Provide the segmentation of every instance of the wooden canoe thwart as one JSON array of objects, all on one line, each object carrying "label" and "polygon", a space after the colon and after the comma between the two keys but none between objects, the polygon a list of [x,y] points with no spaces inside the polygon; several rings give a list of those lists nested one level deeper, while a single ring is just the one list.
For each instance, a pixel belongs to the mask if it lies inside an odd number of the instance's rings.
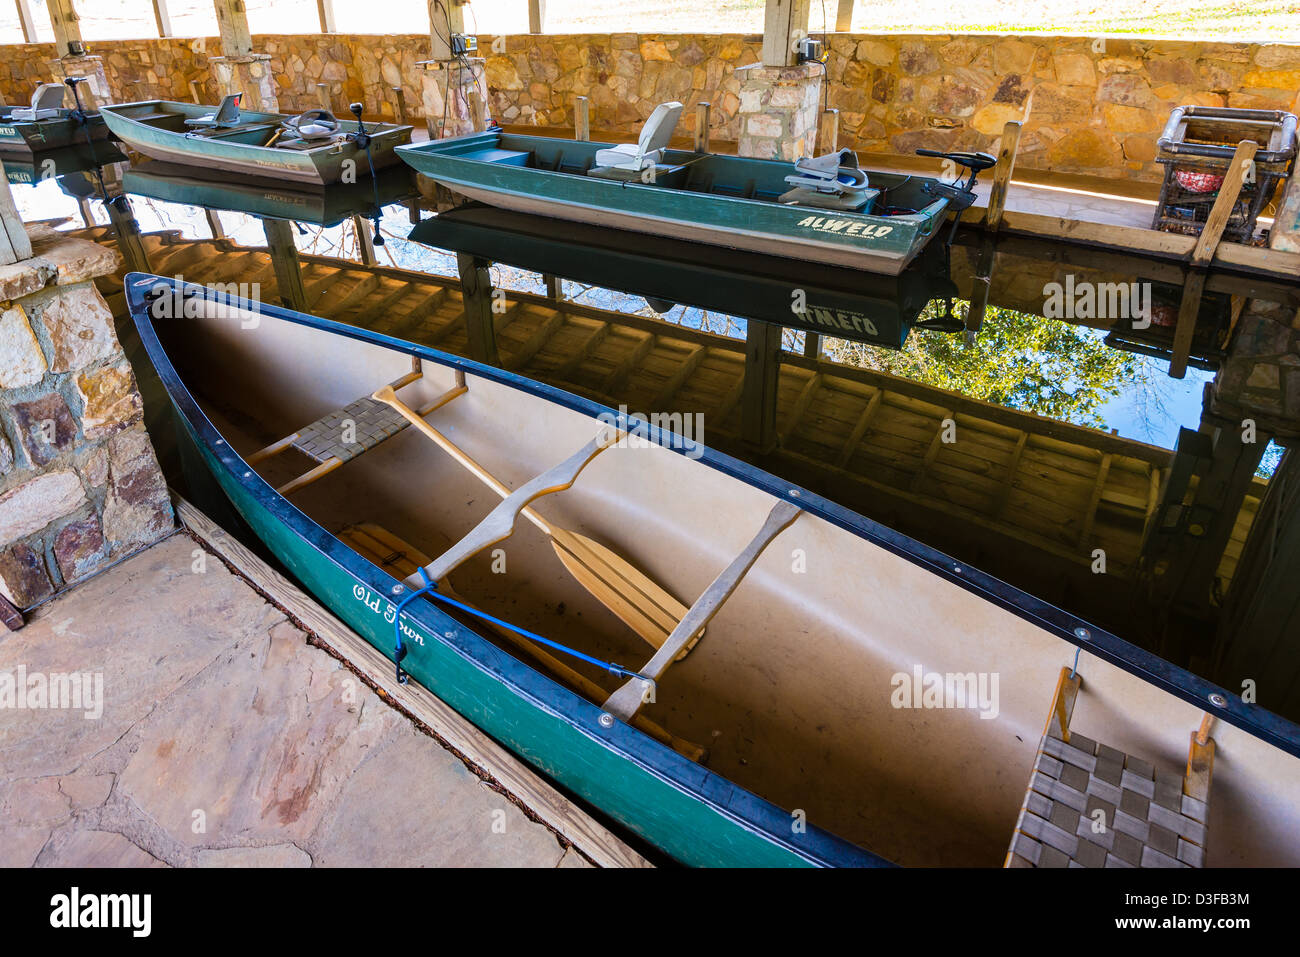
[{"label": "wooden canoe thwart", "polygon": [[[1214,747],[1233,757],[1204,788],[1220,814],[1202,849],[1218,864],[1300,864],[1300,729],[1024,592],[784,480],[703,447],[687,454],[664,434],[591,401],[515,374],[371,331],[263,304],[254,332],[208,291],[186,322],[152,322],[149,298],[177,281],[129,273],[122,289],[143,345],[174,407],[181,431],[250,528],[319,601],[420,685],[561,786],[687,865],[771,866],[988,865],[1002,863],[1039,753],[1045,700],[1063,667],[1078,658],[1087,730],[1120,752],[1179,769],[1207,707],[1215,715]],[[615,589],[637,576],[691,602],[654,652],[602,591],[565,564],[553,541],[557,528],[599,544],[627,568]],[[315,460],[286,439],[371,396],[405,425],[368,436],[340,465],[286,497],[276,490]],[[542,521],[519,521],[530,508]]]}]

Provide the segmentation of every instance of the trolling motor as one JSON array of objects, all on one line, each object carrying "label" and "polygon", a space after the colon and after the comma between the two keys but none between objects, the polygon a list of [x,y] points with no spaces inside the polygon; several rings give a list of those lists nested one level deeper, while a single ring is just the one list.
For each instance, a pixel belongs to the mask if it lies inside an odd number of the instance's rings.
[{"label": "trolling motor", "polygon": [[975,202],[974,187],[978,173],[996,165],[996,158],[985,152],[944,152],[922,148],[916,150],[917,155],[942,158],[966,168],[969,174],[968,178],[950,184],[936,181],[922,183],[922,190],[935,198],[948,200],[949,206],[956,214],[947,242],[951,247],[960,219],[960,214]]},{"label": "trolling motor", "polygon": [[373,245],[378,246],[385,245],[379,227],[381,211],[377,178],[370,147],[373,137],[366,129],[362,120],[363,104],[359,102],[352,102],[349,109],[356,119],[357,123],[357,130],[347,135],[347,139],[353,143],[359,150],[364,150],[366,154],[375,195],[375,212],[372,218]]},{"label": "trolling motor", "polygon": [[[80,127],[84,135],[100,190],[101,199],[107,207],[110,202],[102,176],[102,170],[95,151],[89,127],[89,112],[84,109],[78,89],[79,85],[89,81],[87,77],[67,77],[64,82],[73,93],[75,107],[68,114],[69,118]],[[125,197],[118,197],[125,202]]]}]

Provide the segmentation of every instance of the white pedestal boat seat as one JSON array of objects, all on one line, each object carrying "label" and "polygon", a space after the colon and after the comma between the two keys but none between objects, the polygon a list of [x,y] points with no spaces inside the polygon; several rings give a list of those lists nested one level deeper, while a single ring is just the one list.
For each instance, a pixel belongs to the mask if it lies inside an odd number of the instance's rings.
[{"label": "white pedestal boat seat", "polygon": [[815,158],[801,158],[795,162],[795,174],[785,177],[785,182],[793,188],[780,196],[778,201],[784,204],[812,206],[847,211],[859,211],[878,193],[870,188],[867,173],[859,168],[857,156],[852,150],[847,148]]},{"label": "white pedestal boat seat", "polygon": [[683,103],[674,101],[658,104],[645,122],[636,144],[622,144],[597,151],[592,175],[599,175],[602,170],[619,170],[638,174],[647,167],[658,165],[663,152],[668,146],[683,110]]},{"label": "white pedestal boat seat", "polygon": [[326,144],[342,132],[340,120],[330,111],[322,108],[315,108],[281,122],[281,133],[276,138],[280,147],[291,149],[310,149]]},{"label": "white pedestal boat seat", "polygon": [[242,92],[230,94],[224,97],[214,112],[203,116],[185,120],[185,126],[201,128],[221,129],[240,125],[240,103],[242,99]]},{"label": "white pedestal boat seat", "polygon": [[1082,680],[1066,666],[1061,673],[1052,709],[1005,862],[1005,867],[1204,867],[1209,795],[1215,744],[1209,736],[1209,715],[1198,731],[1192,731],[1185,775],[1167,772],[1146,761],[1070,731],[1069,720]]},{"label": "white pedestal boat seat", "polygon": [[58,118],[63,110],[66,87],[61,83],[43,83],[38,86],[32,95],[30,107],[14,108],[10,114],[11,121],[22,121],[33,122],[46,119]]}]

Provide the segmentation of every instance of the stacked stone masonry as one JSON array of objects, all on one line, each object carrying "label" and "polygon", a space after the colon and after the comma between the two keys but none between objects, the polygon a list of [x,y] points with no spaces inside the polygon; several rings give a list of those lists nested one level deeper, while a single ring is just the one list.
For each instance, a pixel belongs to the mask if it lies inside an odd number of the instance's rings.
[{"label": "stacked stone masonry", "polygon": [[166,534],[174,525],[167,488],[142,421],[141,397],[115,333],[111,312],[92,281],[117,269],[117,253],[93,243],[69,238],[44,227],[32,227],[33,258],[0,268],[0,595],[19,608],[24,609]]},{"label": "stacked stone masonry", "polygon": [[[1104,37],[906,34],[892,35],[830,34],[827,106],[839,110],[839,144],[870,152],[908,154],[918,147],[995,150],[1006,120],[1025,120],[1018,162],[1023,167],[1159,181],[1154,144],[1172,108],[1182,104],[1300,110],[1300,45],[1231,43]],[[632,137],[657,103],[675,98],[688,105],[680,133],[693,131],[695,102],[712,102],[716,142],[738,143],[743,135],[739,68],[760,61],[761,37],[741,35],[607,34],[480,37],[492,116],[503,124],[573,127],[573,96],[589,96],[592,128]],[[323,82],[337,110],[361,100],[371,115],[394,116],[394,86],[403,86],[410,121],[424,120],[420,62],[429,58],[428,35],[258,35],[253,49],[268,56],[280,108],[289,113],[317,106]],[[215,37],[90,42],[93,52],[103,57],[108,82],[120,101],[162,98],[190,100],[192,80],[209,103],[218,92],[208,60],[221,52]],[[36,83],[48,77],[52,43],[0,47],[0,89],[10,102],[27,101]]]}]

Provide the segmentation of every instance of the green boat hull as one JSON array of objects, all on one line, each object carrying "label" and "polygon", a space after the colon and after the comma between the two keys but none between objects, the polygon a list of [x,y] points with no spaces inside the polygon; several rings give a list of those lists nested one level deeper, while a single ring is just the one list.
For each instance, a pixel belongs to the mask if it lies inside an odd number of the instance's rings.
[{"label": "green boat hull", "polygon": [[628,182],[587,175],[602,144],[491,132],[398,147],[400,157],[419,172],[469,199],[512,210],[733,248],[891,274],[898,274],[934,237],[947,212],[947,200],[930,197],[922,188],[926,178],[871,173],[871,181],[893,209],[913,209],[912,213],[886,215],[883,202],[875,203],[876,212],[845,212],[776,201],[787,188],[784,177],[795,171],[791,163],[668,150],[653,182]]},{"label": "green boat hull", "polygon": [[348,142],[300,150],[282,149],[263,145],[282,121],[291,117],[284,114],[242,111],[240,128],[209,136],[188,135],[184,121],[213,112],[213,107],[170,101],[147,101],[103,107],[101,113],[113,134],[141,154],[162,162],[187,166],[222,176],[314,186],[353,181],[398,162],[395,147],[410,140],[411,127],[372,123],[365,124],[372,137],[369,153]]},{"label": "green boat hull", "polygon": [[19,154],[25,155],[47,150],[54,150],[85,143],[87,130],[91,140],[98,141],[108,139],[111,133],[101,113],[89,115],[85,128],[66,117],[36,121],[11,121],[9,110],[0,112],[0,155]]}]

